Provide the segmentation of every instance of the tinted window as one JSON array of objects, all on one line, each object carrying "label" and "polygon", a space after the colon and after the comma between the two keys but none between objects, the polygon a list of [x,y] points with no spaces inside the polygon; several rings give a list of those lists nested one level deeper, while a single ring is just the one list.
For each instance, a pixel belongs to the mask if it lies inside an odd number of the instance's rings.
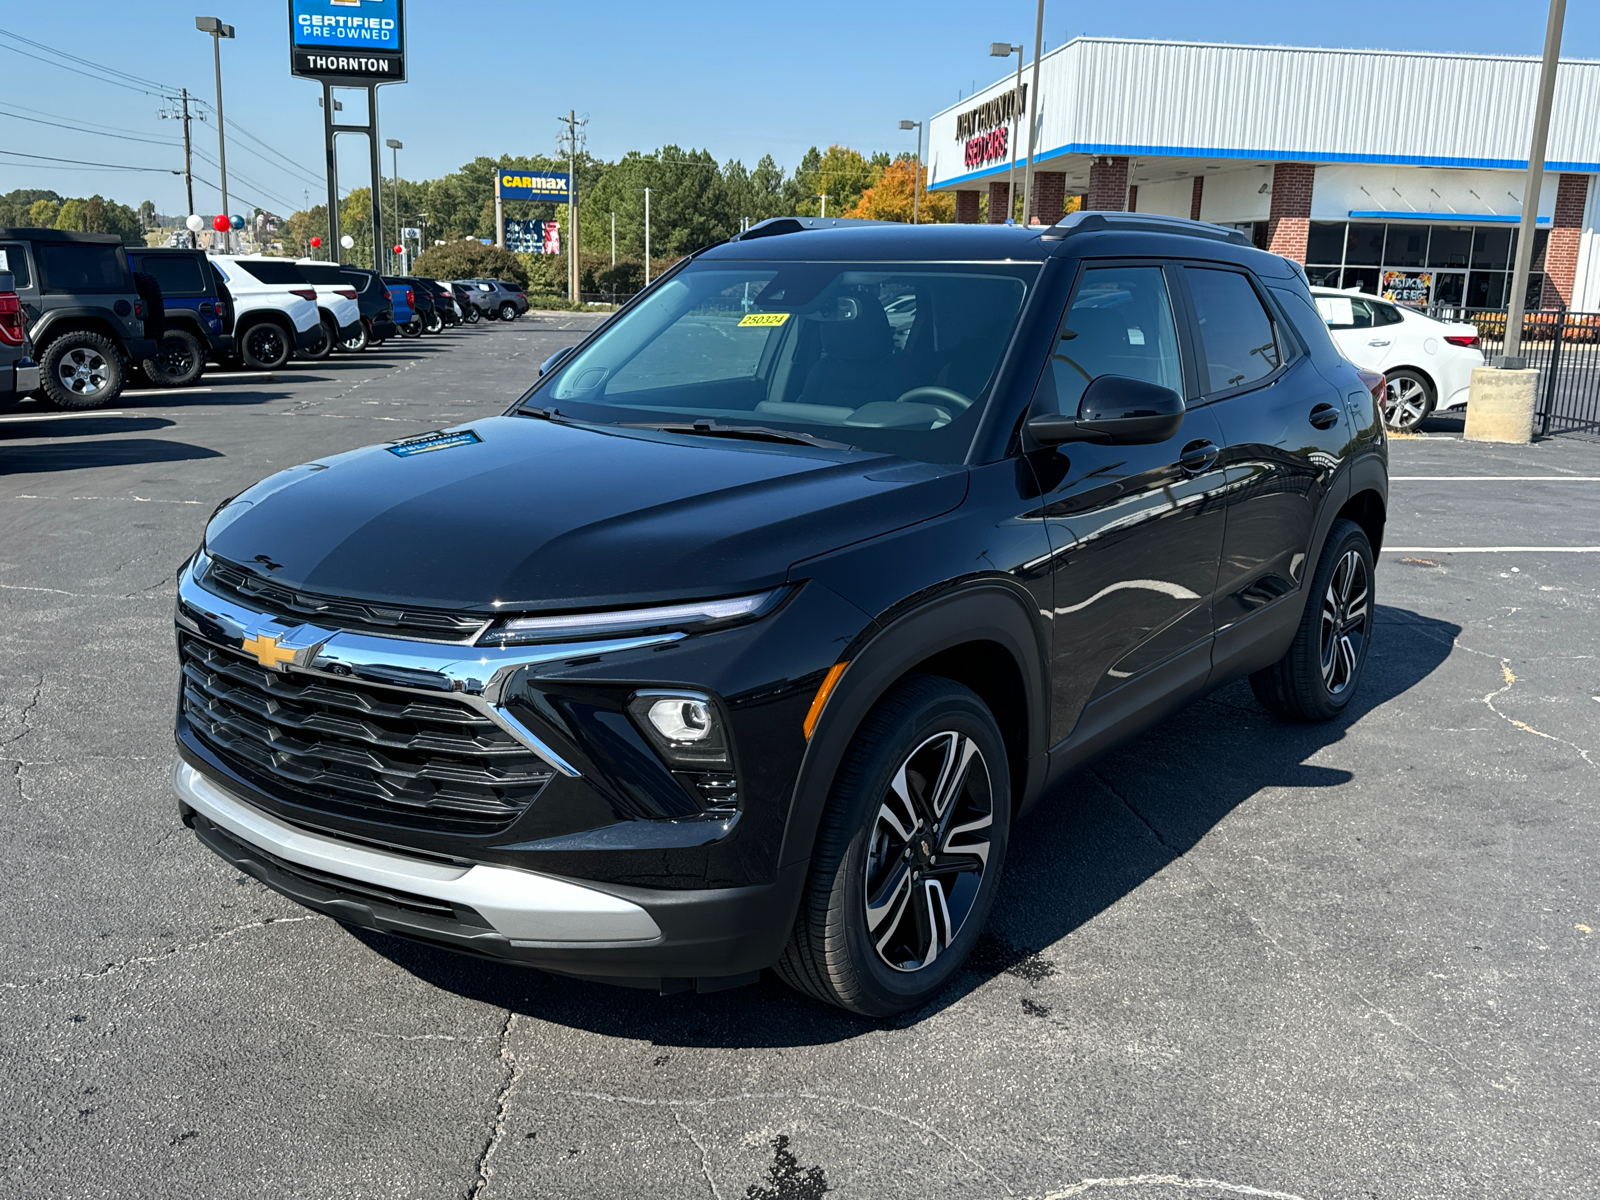
[{"label": "tinted window", "polygon": [[340,267],[330,264],[319,264],[297,263],[296,265],[306,281],[316,285],[332,287],[349,286]]},{"label": "tinted window", "polygon": [[117,292],[132,291],[132,281],[128,278],[117,246],[74,243],[38,243],[35,247],[43,289],[47,291],[72,292]]},{"label": "tinted window", "polygon": [[235,260],[234,265],[260,282],[272,285],[306,285],[308,281],[299,265],[291,261],[249,260]]},{"label": "tinted window", "polygon": [[29,287],[31,283],[26,247],[19,243],[0,243],[0,271],[10,271],[14,277],[14,286],[19,290]]},{"label": "tinted window", "polygon": [[707,418],[720,424],[790,430],[833,442],[936,462],[960,462],[972,440],[991,380],[1008,343],[1037,268],[1033,264],[763,263],[705,261],[691,265],[605,328],[593,343],[543,379],[529,399],[584,421],[673,425]]},{"label": "tinted window", "polygon": [[1045,383],[1054,391],[1053,399],[1042,390],[1035,400],[1035,411],[1075,414],[1088,382],[1102,375],[1116,375],[1155,383],[1183,394],[1182,370],[1165,273],[1158,267],[1110,267],[1086,270],[1056,337]]},{"label": "tinted window", "polygon": [[1401,323],[1403,318],[1397,308],[1386,304],[1372,303],[1373,325],[1391,325]]},{"label": "tinted window", "polygon": [[366,292],[371,285],[374,277],[368,272],[361,271],[343,270],[340,274],[342,283],[352,287],[359,292]]},{"label": "tinted window", "polygon": [[164,296],[195,295],[208,294],[198,259],[185,255],[151,255],[137,256],[135,260],[136,269],[149,274],[156,280]]},{"label": "tinted window", "polygon": [[1272,321],[1246,275],[1233,271],[1191,268],[1187,271],[1199,323],[1208,394],[1244,386],[1272,374],[1282,361]]}]

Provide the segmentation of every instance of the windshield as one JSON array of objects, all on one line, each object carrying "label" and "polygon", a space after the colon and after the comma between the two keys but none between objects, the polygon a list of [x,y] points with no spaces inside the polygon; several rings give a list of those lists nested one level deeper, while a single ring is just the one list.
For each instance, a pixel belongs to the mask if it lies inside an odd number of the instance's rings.
[{"label": "windshield", "polygon": [[709,421],[715,426],[759,427],[937,463],[964,459],[992,380],[1038,268],[1024,264],[702,263],[687,267],[540,384],[529,402],[584,421],[648,425]]}]

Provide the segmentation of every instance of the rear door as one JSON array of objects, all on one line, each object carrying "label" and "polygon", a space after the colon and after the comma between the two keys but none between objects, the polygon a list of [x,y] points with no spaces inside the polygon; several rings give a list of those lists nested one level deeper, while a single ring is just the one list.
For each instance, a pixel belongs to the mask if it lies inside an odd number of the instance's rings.
[{"label": "rear door", "polygon": [[1358,366],[1371,370],[1381,371],[1392,360],[1395,350],[1395,336],[1402,318],[1391,306],[1369,297],[1345,295],[1315,294],[1315,302],[1341,352]]},{"label": "rear door", "polygon": [[[1173,437],[1157,445],[1107,446],[1078,442],[1032,456],[1044,493],[1041,509],[1051,538],[1054,619],[1052,743],[1070,734],[1087,703],[1186,652],[1198,687],[1209,670],[1212,604],[1224,534],[1223,473],[1218,464],[1222,432],[1212,411],[1196,405]],[[1188,330],[1171,270],[1157,261],[1085,261],[1059,328],[1030,412],[1075,414],[1086,384],[1101,375],[1119,375],[1156,383],[1198,400],[1193,354],[1184,346]]]}]

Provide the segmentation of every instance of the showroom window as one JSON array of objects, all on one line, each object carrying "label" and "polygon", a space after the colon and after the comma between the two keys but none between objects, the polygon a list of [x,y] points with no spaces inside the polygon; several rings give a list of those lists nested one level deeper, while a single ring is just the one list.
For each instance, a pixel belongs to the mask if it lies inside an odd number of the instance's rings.
[{"label": "showroom window", "polygon": [[[1306,270],[1312,286],[1356,289],[1416,308],[1437,306],[1493,309],[1506,304],[1518,230],[1506,225],[1459,225],[1401,222],[1313,222],[1309,231]],[[1543,258],[1548,229],[1536,230],[1534,256],[1526,300],[1529,309],[1539,308],[1543,290]]]}]

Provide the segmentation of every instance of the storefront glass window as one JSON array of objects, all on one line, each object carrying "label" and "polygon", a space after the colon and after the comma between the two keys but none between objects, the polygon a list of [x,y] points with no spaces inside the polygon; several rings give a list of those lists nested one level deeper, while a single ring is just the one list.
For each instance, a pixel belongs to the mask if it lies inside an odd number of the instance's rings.
[{"label": "storefront glass window", "polygon": [[[1493,308],[1505,305],[1516,236],[1516,229],[1414,222],[1372,223],[1312,222],[1308,239],[1307,275],[1312,286],[1361,290],[1404,305]],[[1537,231],[1534,263],[1529,282],[1528,307],[1539,308],[1543,293],[1543,256],[1548,230]]]},{"label": "storefront glass window", "polygon": [[1430,232],[1426,226],[1389,225],[1387,231],[1383,263],[1388,266],[1419,267],[1424,265]]},{"label": "storefront glass window", "polygon": [[1435,226],[1432,231],[1427,265],[1437,267],[1452,267],[1465,268],[1468,264],[1472,239],[1472,229],[1465,226]]},{"label": "storefront glass window", "polygon": [[1512,230],[1494,228],[1476,230],[1473,237],[1472,268],[1505,270],[1510,262]]},{"label": "storefront glass window", "polygon": [[1383,260],[1385,226],[1381,224],[1352,224],[1348,226],[1345,261],[1346,265],[1364,265],[1379,266]]}]

